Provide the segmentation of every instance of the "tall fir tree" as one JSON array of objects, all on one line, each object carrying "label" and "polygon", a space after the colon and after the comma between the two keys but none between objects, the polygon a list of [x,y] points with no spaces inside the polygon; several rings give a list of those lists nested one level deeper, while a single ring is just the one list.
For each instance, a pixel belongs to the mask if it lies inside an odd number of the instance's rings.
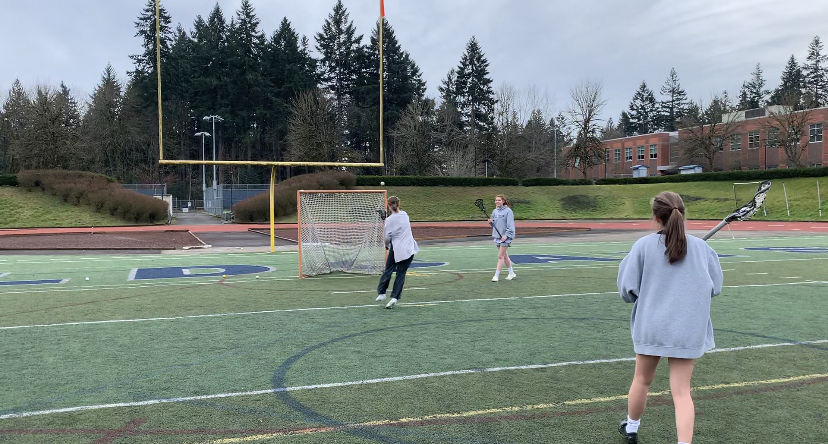
[{"label": "tall fir tree", "polygon": [[664,84],[661,88],[660,93],[667,98],[660,102],[660,115],[661,127],[667,131],[676,131],[676,122],[682,118],[686,112],[688,105],[688,101],[686,92],[681,86],[675,68],[671,68],[670,74]]},{"label": "tall fir tree", "polygon": [[[171,17],[163,5],[159,5],[160,45],[157,46],[156,17],[155,0],[148,0],[135,24],[137,31],[135,36],[141,38],[143,50],[140,54],[130,55],[135,69],[128,73],[136,91],[144,106],[149,107],[157,103],[157,48],[160,46],[161,66],[165,67],[170,55],[173,38],[173,34],[170,26]],[[170,80],[170,76],[162,76],[161,80],[162,94],[166,89],[167,84]]]},{"label": "tall fir tree", "polygon": [[648,134],[658,130],[658,105],[652,91],[647,86],[646,81],[642,81],[638,89],[634,95],[629,106],[629,117],[631,128],[635,133],[642,134]]},{"label": "tall fir tree", "polygon": [[262,112],[267,121],[266,126],[268,132],[266,153],[270,159],[281,160],[287,148],[286,140],[288,128],[288,122],[292,112],[291,101],[304,91],[314,90],[317,86],[316,69],[316,62],[309,53],[308,42],[305,37],[300,38],[286,17],[285,17],[266,45],[263,57],[264,72],[267,89],[271,92],[266,96],[267,105]]},{"label": "tall fir tree", "polygon": [[227,115],[229,111],[229,87],[230,83],[228,69],[228,25],[220,6],[216,4],[205,22],[200,16],[196,18],[192,35],[194,40],[193,49],[193,84],[192,89],[194,114],[197,119],[210,115]]},{"label": "tall fir tree", "polygon": [[763,72],[758,62],[748,82],[743,82],[739,95],[739,103],[737,107],[738,110],[745,110],[759,108],[765,105],[765,99],[770,92],[765,87],[766,82],[763,76]]},{"label": "tall fir tree", "polygon": [[347,103],[350,98],[356,83],[358,66],[354,66],[360,57],[362,49],[362,35],[357,35],[353,22],[349,19],[349,15],[341,0],[338,0],[332,12],[325,21],[321,32],[316,33],[316,49],[321,55],[318,67],[322,86],[328,89],[333,97],[338,118],[344,122]]},{"label": "tall fir tree", "polygon": [[828,56],[822,53],[823,49],[823,45],[820,40],[819,36],[815,36],[808,48],[808,55],[805,62],[802,67],[804,83],[804,89],[803,94],[807,108],[815,108],[825,106],[828,102],[828,67],[826,63]]},{"label": "tall fir tree", "polygon": [[455,90],[454,94],[458,110],[462,115],[467,128],[476,134],[490,134],[494,129],[494,112],[495,98],[489,71],[489,64],[476,38],[472,37],[467,44],[465,52],[456,71]]},{"label": "tall fir tree", "polygon": [[123,95],[123,88],[111,65],[107,65],[101,77],[100,83],[96,86],[83,117],[81,136],[83,140],[84,158],[89,170],[99,172],[119,179],[123,177],[123,169],[126,165],[123,156],[123,122],[122,117]]},{"label": "tall fir tree", "polygon": [[781,80],[779,85],[773,92],[768,101],[768,105],[777,105],[781,104],[792,105],[798,107],[801,101],[801,97],[803,85],[803,77],[801,68],[796,60],[795,56],[792,53],[785,67],[781,76]]}]

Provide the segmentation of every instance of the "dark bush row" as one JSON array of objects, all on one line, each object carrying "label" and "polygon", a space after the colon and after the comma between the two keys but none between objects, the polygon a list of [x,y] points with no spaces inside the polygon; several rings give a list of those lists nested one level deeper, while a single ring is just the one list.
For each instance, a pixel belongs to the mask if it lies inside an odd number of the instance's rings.
[{"label": "dark bush row", "polygon": [[357,186],[380,186],[381,181],[387,186],[459,186],[463,187],[484,186],[561,186],[584,185],[610,185],[687,182],[708,181],[746,181],[767,180],[802,177],[821,177],[828,176],[828,167],[814,168],[759,170],[716,172],[633,178],[629,177],[619,178],[574,179],[546,178],[532,178],[520,180],[509,178],[461,177],[445,177],[395,176],[357,176]]},{"label": "dark bush row", "polygon": [[77,206],[81,205],[88,206],[98,212],[104,212],[127,221],[137,223],[154,223],[168,220],[169,216],[167,203],[159,199],[122,188],[114,179],[100,174],[76,171],[50,170],[24,170],[16,174],[19,186],[29,191],[39,190],[47,194],[56,196],[65,202]]},{"label": "dark bush row", "polygon": [[[276,186],[274,192],[274,217],[280,217],[295,214],[297,210],[297,190],[330,190],[353,189],[357,183],[357,177],[351,173],[340,171],[327,171],[323,172],[296,176],[286,180]],[[233,206],[235,221],[240,223],[263,222],[270,220],[270,193],[261,193],[238,203]]]},{"label": "dark bush row", "polygon": [[0,174],[0,186],[18,186],[17,176],[13,174]]},{"label": "dark bush row", "polygon": [[385,186],[455,186],[466,187],[489,186],[516,186],[520,185],[519,179],[494,177],[461,177],[439,176],[358,176],[356,183],[359,186],[381,186],[380,183],[384,182]]}]

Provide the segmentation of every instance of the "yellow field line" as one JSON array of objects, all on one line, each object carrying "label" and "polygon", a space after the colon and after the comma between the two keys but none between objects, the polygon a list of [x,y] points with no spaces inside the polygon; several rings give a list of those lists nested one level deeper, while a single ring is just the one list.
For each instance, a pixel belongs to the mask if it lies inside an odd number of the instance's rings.
[{"label": "yellow field line", "polygon": [[[627,394],[604,397],[585,398],[552,403],[548,403],[520,406],[512,406],[462,412],[436,414],[410,418],[370,421],[340,426],[312,427],[287,431],[233,438],[226,438],[205,442],[201,444],[232,444],[259,441],[283,436],[330,432],[344,429],[404,424],[414,422],[423,422],[432,420],[464,418],[487,415],[547,409],[564,406],[582,405],[623,400],[627,398]],[[694,387],[692,391],[696,392],[732,388],[787,383],[828,377],[828,373],[824,373],[755,381],[750,381]],[[649,396],[660,396],[670,394],[669,390],[657,392],[650,392]]]}]

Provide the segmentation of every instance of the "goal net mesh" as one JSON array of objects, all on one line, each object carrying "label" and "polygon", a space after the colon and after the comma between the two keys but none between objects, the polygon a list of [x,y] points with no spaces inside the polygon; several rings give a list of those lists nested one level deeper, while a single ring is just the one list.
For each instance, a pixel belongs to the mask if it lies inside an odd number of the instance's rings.
[{"label": "goal net mesh", "polygon": [[386,254],[383,241],[384,215],[386,199],[386,191],[359,191],[339,192],[299,191],[297,198],[299,232],[300,276],[312,276],[340,271],[350,273],[373,274],[381,274],[384,269]]}]

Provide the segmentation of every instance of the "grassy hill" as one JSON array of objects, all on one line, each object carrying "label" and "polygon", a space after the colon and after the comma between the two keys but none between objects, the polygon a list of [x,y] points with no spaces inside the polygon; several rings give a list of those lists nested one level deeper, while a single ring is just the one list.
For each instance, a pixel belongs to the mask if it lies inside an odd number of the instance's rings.
[{"label": "grassy hill", "polygon": [[[510,200],[517,219],[646,219],[650,217],[650,199],[663,190],[676,192],[683,196],[689,218],[719,220],[751,199],[758,185],[737,185],[737,202],[734,198],[732,182],[687,182],[663,184],[527,187],[387,187],[388,193],[400,197],[402,206],[414,220],[423,221],[477,220],[485,217],[474,205],[474,199],[483,198],[489,212],[494,206],[494,195],[502,193]],[[818,216],[817,183],[819,179],[823,201],[828,200],[828,178],[798,178],[774,181],[765,203],[767,216],[761,211],[753,218],[759,220],[791,220],[828,221],[828,203],[823,202],[823,217]],[[784,191],[787,191],[790,216],[787,214]]]},{"label": "grassy hill", "polygon": [[64,202],[57,197],[38,192],[29,192],[16,187],[2,186],[0,190],[0,228],[60,227],[95,226],[121,226],[130,224],[121,219],[102,213],[97,213],[88,207],[77,207]]},{"label": "grassy hill", "polygon": [[[388,194],[400,197],[403,207],[415,221],[483,220],[484,216],[474,205],[475,199],[483,199],[489,212],[494,206],[494,195],[504,193],[512,204],[517,219],[646,219],[650,217],[650,199],[660,191],[675,191],[684,198],[689,218],[719,220],[752,198],[757,185],[737,185],[737,201],[735,201],[732,182],[687,182],[664,184],[569,186],[539,187],[387,187]],[[93,211],[85,207],[77,207],[64,203],[55,197],[11,187],[0,187],[0,228],[75,226],[103,226],[128,225],[123,220]],[[823,201],[828,200],[828,178],[798,178],[774,181],[765,204],[766,215],[761,211],[753,218],[757,220],[789,220],[828,221],[828,202],[823,202],[823,216],[818,215],[817,182],[821,184]],[[276,222],[296,222],[295,216],[281,218]],[[786,211],[785,191],[787,192],[790,217]]]}]

